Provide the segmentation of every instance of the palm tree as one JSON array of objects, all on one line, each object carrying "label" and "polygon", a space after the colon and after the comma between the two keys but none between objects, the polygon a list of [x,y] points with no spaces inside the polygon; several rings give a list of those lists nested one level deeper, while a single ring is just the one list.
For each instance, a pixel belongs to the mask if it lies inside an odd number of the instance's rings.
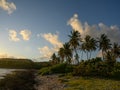
[{"label": "palm tree", "polygon": [[70,44],[69,43],[65,43],[63,46],[64,52],[64,56],[66,60],[66,62],[70,64],[71,62],[72,54],[72,50],[70,48]]},{"label": "palm tree", "polygon": [[101,38],[98,38],[99,45],[99,49],[102,50],[102,55],[104,60],[104,56],[105,54],[111,47],[110,39],[108,39],[107,35],[103,34],[99,37]]},{"label": "palm tree", "polygon": [[[81,42],[81,36],[79,32],[74,30],[74,31],[71,31],[71,35],[68,35],[69,36],[70,40],[69,40],[69,43],[73,53],[73,56],[75,54],[75,56],[79,54],[77,53],[77,48],[80,46],[80,42]],[[79,63],[79,58],[77,59],[77,62]],[[75,52],[75,53],[74,52]]]},{"label": "palm tree", "polygon": [[84,48],[84,50],[87,54],[87,60],[88,58],[88,52],[90,52],[91,44],[90,45],[91,37],[92,36],[86,35],[85,39],[84,37],[83,45],[82,45]]},{"label": "palm tree", "polygon": [[81,53],[82,51],[81,56],[81,61],[83,57],[83,52],[86,52],[85,45],[85,43],[82,43],[80,47]]},{"label": "palm tree", "polygon": [[90,41],[90,57],[91,59],[91,54],[93,50],[94,52],[97,48],[97,41],[93,38],[91,38]]}]

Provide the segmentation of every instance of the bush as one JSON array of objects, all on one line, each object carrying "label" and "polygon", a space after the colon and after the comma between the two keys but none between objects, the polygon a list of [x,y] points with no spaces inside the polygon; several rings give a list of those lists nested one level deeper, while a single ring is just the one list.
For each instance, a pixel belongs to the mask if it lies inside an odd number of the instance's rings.
[{"label": "bush", "polygon": [[49,67],[47,67],[40,69],[38,72],[38,74],[43,75],[47,75],[51,74],[51,71]]},{"label": "bush", "polygon": [[72,65],[68,65],[65,63],[61,64],[58,64],[50,67],[46,67],[39,70],[38,73],[42,75],[48,75],[50,74],[61,73],[59,74],[64,73],[68,73],[73,71],[73,66]]}]

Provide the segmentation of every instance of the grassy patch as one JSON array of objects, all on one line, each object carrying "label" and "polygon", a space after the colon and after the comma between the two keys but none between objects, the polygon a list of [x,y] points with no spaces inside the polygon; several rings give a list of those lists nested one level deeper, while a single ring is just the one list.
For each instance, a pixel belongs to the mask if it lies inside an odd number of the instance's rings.
[{"label": "grassy patch", "polygon": [[68,87],[65,88],[65,90],[119,90],[120,88],[120,81],[118,81],[106,79],[91,78],[78,77],[74,77],[70,79],[69,78],[68,82],[63,82],[66,84],[67,84]]}]

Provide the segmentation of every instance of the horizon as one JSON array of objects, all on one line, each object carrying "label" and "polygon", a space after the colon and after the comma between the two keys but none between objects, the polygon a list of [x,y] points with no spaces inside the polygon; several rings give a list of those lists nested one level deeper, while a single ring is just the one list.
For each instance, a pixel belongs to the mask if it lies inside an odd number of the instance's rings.
[{"label": "horizon", "polygon": [[[1,36],[0,41],[1,42],[0,47],[0,58],[4,58],[2,57],[8,58],[12,57],[13,58],[22,58],[33,59],[33,61],[42,61],[49,60],[49,59],[52,54],[52,53],[57,52],[60,47],[62,47],[62,44],[68,41],[69,37],[68,36],[72,30],[78,30],[80,33],[82,37],[83,37],[88,34],[95,38],[99,36],[104,33],[110,38],[111,42],[116,42],[120,44],[120,17],[119,19],[120,13],[120,1],[118,0],[107,0],[105,1],[101,0],[95,1],[97,0],[80,0],[76,1],[70,0],[69,1],[65,0],[53,0],[53,2],[48,0],[40,1],[24,0],[26,1],[20,0],[21,1],[11,0],[0,0],[0,38]],[[99,52],[96,52],[93,56],[93,57],[99,54]]]}]

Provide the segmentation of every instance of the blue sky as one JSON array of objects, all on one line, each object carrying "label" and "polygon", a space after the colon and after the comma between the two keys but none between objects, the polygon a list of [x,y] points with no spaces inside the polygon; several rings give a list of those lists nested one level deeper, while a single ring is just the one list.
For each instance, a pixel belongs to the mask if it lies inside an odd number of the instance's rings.
[{"label": "blue sky", "polygon": [[120,0],[0,0],[0,57],[12,57],[25,58],[36,59],[36,57],[39,61],[44,60],[48,60],[50,56],[53,52],[55,52],[61,47],[64,42],[68,41],[68,33],[69,35],[71,30],[75,29],[81,32],[83,38],[85,34],[89,34],[94,37],[98,36],[103,33],[107,34],[108,36],[112,41],[112,42],[116,42],[120,43],[120,39],[119,41],[120,35]]}]

